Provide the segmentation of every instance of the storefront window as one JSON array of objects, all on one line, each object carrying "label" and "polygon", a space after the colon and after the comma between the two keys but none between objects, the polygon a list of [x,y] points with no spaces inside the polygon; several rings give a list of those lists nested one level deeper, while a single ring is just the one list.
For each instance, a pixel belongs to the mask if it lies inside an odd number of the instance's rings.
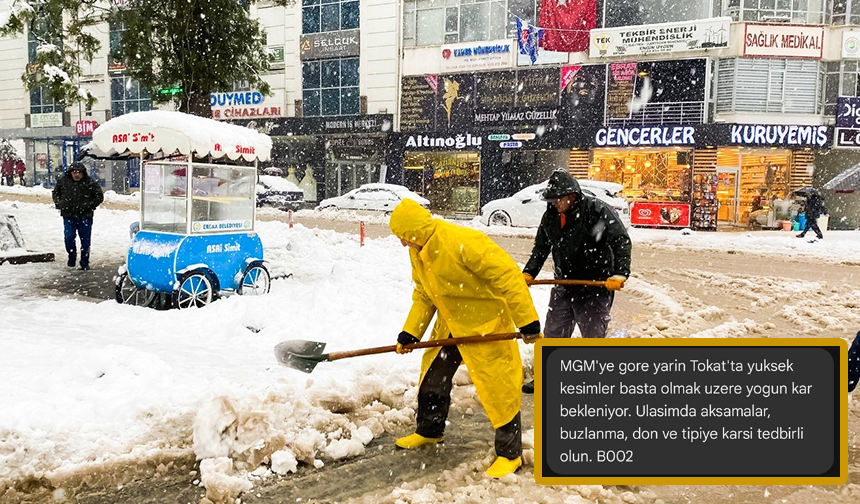
[{"label": "storefront window", "polygon": [[720,185],[718,195],[721,207],[719,214],[719,220],[745,224],[754,223],[757,213],[762,210],[766,211],[776,207],[783,208],[783,204],[774,202],[790,199],[788,169],[790,151],[774,149],[749,149],[733,147],[726,147],[718,149],[717,164],[717,171],[720,176]]},{"label": "storefront window", "polygon": [[588,178],[592,179],[618,183],[622,185],[624,194],[628,198],[633,199],[690,202],[691,181],[689,160],[691,155],[685,151],[621,151],[596,149],[594,153],[593,160],[589,167]]},{"label": "storefront window", "polygon": [[476,152],[406,152],[404,159],[404,185],[411,190],[422,195],[430,201],[431,211],[443,213],[459,213],[473,215],[477,214],[479,205],[480,155]]}]

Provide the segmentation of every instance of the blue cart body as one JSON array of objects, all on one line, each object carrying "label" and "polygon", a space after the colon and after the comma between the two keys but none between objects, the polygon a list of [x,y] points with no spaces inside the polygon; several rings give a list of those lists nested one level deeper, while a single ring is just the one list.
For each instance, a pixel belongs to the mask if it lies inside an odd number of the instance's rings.
[{"label": "blue cart body", "polygon": [[202,271],[211,276],[214,291],[235,291],[239,288],[244,273],[248,265],[263,262],[263,245],[256,232],[227,233],[198,235],[189,235],[141,230],[135,234],[127,256],[128,272],[130,279],[140,288],[167,293],[175,292],[182,274],[191,271]]}]

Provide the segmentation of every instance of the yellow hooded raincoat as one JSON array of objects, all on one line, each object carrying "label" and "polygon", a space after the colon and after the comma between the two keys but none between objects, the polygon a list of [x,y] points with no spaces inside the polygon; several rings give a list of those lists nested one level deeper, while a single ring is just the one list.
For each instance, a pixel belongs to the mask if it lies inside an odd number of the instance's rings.
[{"label": "yellow hooded raincoat", "polygon": [[[431,333],[431,339],[446,339],[450,333],[454,338],[499,333],[515,332],[517,328],[539,319],[527,286],[518,266],[508,254],[483,233],[432,218],[430,212],[412,200],[404,199],[391,214],[390,228],[397,237],[423,247],[421,252],[409,248],[414,285],[413,304],[402,330],[420,338],[438,310],[436,322]],[[506,340],[485,343],[458,346],[485,411],[495,429],[509,423],[521,408],[522,365],[516,340]],[[423,354],[421,375],[422,379],[441,348],[429,348]]]}]

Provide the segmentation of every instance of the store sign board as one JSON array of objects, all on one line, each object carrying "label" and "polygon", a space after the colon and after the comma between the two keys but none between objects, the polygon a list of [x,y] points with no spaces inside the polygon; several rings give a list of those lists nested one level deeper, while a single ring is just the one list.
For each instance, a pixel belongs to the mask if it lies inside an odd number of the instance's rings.
[{"label": "store sign board", "polygon": [[631,225],[670,227],[690,227],[690,205],[681,203],[647,202],[640,202],[638,201],[633,203],[631,210]]},{"label": "store sign board", "polygon": [[226,119],[236,119],[258,117],[262,118],[269,117],[283,117],[283,107],[276,105],[259,91],[240,91],[236,92],[210,93],[210,105],[212,118],[217,120]]},{"label": "store sign board", "polygon": [[319,33],[314,33],[301,35],[300,42],[300,59],[305,60],[358,56],[360,53],[360,30],[358,29]]},{"label": "store sign board", "polygon": [[436,129],[436,97],[438,80],[437,76],[405,76],[401,80],[400,130],[405,131],[432,131]]},{"label": "store sign board", "polygon": [[[651,61],[645,62],[622,62],[609,64],[606,97],[607,122],[611,124],[613,119],[628,120],[637,118],[631,122],[641,124],[646,116],[661,118],[665,116],[672,117],[671,121],[677,123],[703,123],[707,84],[707,60],[703,58]],[[648,89],[654,90],[650,95]]]},{"label": "store sign board", "polygon": [[645,25],[629,26],[610,28],[599,28],[590,30],[589,57],[596,58],[619,56],[634,56],[661,53],[671,53],[712,49],[728,47],[729,29],[732,20],[729,16],[708,19]]},{"label": "store sign board", "polygon": [[594,138],[595,145],[599,147],[657,146],[696,145],[696,128],[692,126],[668,126],[650,127],[643,126],[641,127],[628,127],[622,128],[606,127],[598,129]]},{"label": "store sign board", "polygon": [[577,128],[605,124],[606,80],[607,65],[601,64],[599,65],[573,65],[561,67],[559,83],[560,89],[559,122],[568,128]]},{"label": "store sign board", "polygon": [[842,33],[842,38],[841,55],[843,59],[856,59],[860,58],[860,32],[856,31],[846,31]]},{"label": "store sign board", "polygon": [[823,43],[825,28],[822,26],[746,23],[744,41],[744,56],[759,57],[821,59],[823,55]]},{"label": "store sign board", "polygon": [[860,149],[860,129],[856,128],[842,128],[836,127],[834,135],[834,141],[833,148],[841,148]]},{"label": "store sign board", "polygon": [[502,141],[504,142],[500,142],[499,146],[502,148],[518,148],[522,147],[523,143],[519,141]]},{"label": "store sign board", "polygon": [[851,128],[856,128],[860,127],[860,97],[837,97],[836,125],[838,127]]},{"label": "store sign board", "polygon": [[505,141],[510,139],[511,138],[509,134],[492,134],[488,135],[488,140],[493,141]]},{"label": "store sign board", "polygon": [[758,146],[823,147],[830,143],[829,127],[820,125],[766,125],[744,124],[732,124],[730,131],[729,145]]},{"label": "store sign board", "polygon": [[406,139],[405,148],[443,148],[459,150],[471,147],[481,148],[482,138],[480,135],[474,135],[468,133],[450,136],[416,135],[409,135]]},{"label": "store sign board", "polygon": [[63,126],[63,112],[56,112],[54,113],[30,114],[30,127],[36,128],[47,127],[59,127]]},{"label": "store sign board", "polygon": [[491,41],[458,43],[454,44],[446,44],[441,46],[441,72],[455,72],[467,70],[481,70],[505,68],[512,67],[515,50],[513,41],[509,39]]},{"label": "store sign board", "polygon": [[93,120],[77,120],[75,126],[76,135],[81,136],[91,136],[93,132],[98,126],[98,122]]}]

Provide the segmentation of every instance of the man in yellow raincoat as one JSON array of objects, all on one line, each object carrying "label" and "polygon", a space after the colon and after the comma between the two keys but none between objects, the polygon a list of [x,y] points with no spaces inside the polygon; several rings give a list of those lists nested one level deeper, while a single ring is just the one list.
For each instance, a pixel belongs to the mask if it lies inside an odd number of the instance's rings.
[{"label": "man in yellow raincoat", "polygon": [[[431,340],[513,332],[517,326],[528,343],[540,338],[540,322],[525,281],[517,265],[509,255],[483,233],[433,218],[429,211],[411,199],[405,199],[392,211],[390,229],[409,250],[414,284],[413,303],[402,331],[398,337],[398,353],[409,352],[402,346],[419,341],[436,313],[436,322],[431,332]],[[520,417],[523,372],[519,351],[515,339],[427,349],[423,355],[418,400],[416,433],[396,440],[397,447],[409,449],[441,442],[449,407],[453,376],[461,363],[465,363],[480,400],[495,430],[495,449],[497,458],[487,471],[487,475],[499,478],[516,471],[522,464],[522,447]]]}]

